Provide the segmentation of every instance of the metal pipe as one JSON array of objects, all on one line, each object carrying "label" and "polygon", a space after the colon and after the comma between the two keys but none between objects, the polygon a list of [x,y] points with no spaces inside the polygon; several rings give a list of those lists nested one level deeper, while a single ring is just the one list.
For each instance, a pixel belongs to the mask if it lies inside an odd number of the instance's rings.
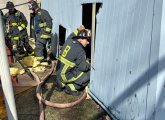
[{"label": "metal pipe", "polygon": [[107,108],[106,107],[94,94],[90,91],[89,90],[89,94],[95,101],[95,102],[99,104],[102,108],[103,109],[108,113],[108,116],[109,114],[112,119],[113,120],[121,120],[116,116]]},{"label": "metal pipe", "polygon": [[8,118],[10,120],[18,120],[17,115],[16,107],[15,102],[13,88],[10,76],[9,70],[9,66],[8,62],[5,42],[4,33],[3,24],[2,17],[0,14],[0,68],[1,82],[4,95],[5,102]]},{"label": "metal pipe", "polygon": [[[29,4],[29,2],[27,2],[13,6],[15,7],[27,4]],[[7,8],[5,7],[3,8],[0,9],[1,10],[3,10]]]},{"label": "metal pipe", "polygon": [[95,65],[94,64],[94,56],[95,52],[94,54],[95,50],[95,35],[96,21],[96,3],[93,3],[92,6],[92,42],[91,55],[92,55],[91,58],[92,56],[91,66]]}]

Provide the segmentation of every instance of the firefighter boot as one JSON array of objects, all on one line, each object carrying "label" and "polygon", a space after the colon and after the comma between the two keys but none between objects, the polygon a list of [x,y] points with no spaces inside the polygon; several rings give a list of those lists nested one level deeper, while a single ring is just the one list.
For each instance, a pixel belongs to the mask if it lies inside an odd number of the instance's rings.
[{"label": "firefighter boot", "polygon": [[71,95],[75,96],[79,96],[80,94],[80,92],[79,91],[75,91],[71,90],[69,86],[67,84],[65,88],[65,93]]},{"label": "firefighter boot", "polygon": [[59,81],[57,80],[55,80],[55,90],[59,92],[63,91],[65,87],[65,85]]}]

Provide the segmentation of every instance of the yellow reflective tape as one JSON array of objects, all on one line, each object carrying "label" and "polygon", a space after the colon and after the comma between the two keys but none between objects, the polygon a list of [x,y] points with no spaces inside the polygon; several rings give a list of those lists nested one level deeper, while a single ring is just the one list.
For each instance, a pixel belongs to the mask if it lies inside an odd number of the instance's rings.
[{"label": "yellow reflective tape", "polygon": [[76,66],[76,64],[72,62],[61,56],[59,56],[58,61],[59,59],[62,63],[67,65],[72,68]]},{"label": "yellow reflective tape", "polygon": [[31,29],[34,29],[34,26],[32,24]]},{"label": "yellow reflective tape", "polygon": [[22,29],[23,28],[26,28],[25,24],[21,24]]},{"label": "yellow reflective tape", "polygon": [[36,58],[37,60],[41,60],[44,59],[44,56],[37,56]]},{"label": "yellow reflective tape", "polygon": [[44,27],[44,25],[45,24],[41,23],[40,22],[39,27],[43,28],[41,27]]},{"label": "yellow reflective tape", "polygon": [[41,38],[47,39],[52,37],[51,36],[42,34],[40,37]]},{"label": "yellow reflective tape", "polygon": [[13,40],[19,40],[19,37],[13,37]]},{"label": "yellow reflective tape", "polygon": [[77,37],[78,31],[78,30],[76,30],[73,32]]},{"label": "yellow reflective tape", "polygon": [[19,57],[24,57],[25,55],[25,53],[21,54],[18,54]]},{"label": "yellow reflective tape", "polygon": [[44,22],[44,26],[48,25],[46,24],[48,23]]},{"label": "yellow reflective tape", "polygon": [[14,22],[10,24],[12,24],[12,26],[17,26],[18,24]]},{"label": "yellow reflective tape", "polygon": [[66,83],[70,83],[75,81],[81,77],[84,73],[85,72],[81,72],[77,77],[72,77],[71,79],[67,80],[66,75],[65,75],[67,70],[69,66],[65,64],[62,70],[60,76],[61,74],[62,80],[62,82]]},{"label": "yellow reflective tape", "polygon": [[33,56],[34,54],[34,50],[32,53],[28,53],[29,56]]},{"label": "yellow reflective tape", "polygon": [[44,23],[40,23],[39,26],[40,28],[41,26],[41,28],[46,26],[47,25],[45,21]]},{"label": "yellow reflective tape", "polygon": [[81,72],[77,77],[74,77],[68,80],[68,82],[73,82],[80,78],[84,73],[85,72]]},{"label": "yellow reflective tape", "polygon": [[47,32],[51,32],[51,29],[50,28],[46,28],[45,32],[46,31]]},{"label": "yellow reflective tape", "polygon": [[61,82],[63,88],[64,86],[65,88],[65,84]]},{"label": "yellow reflective tape", "polygon": [[68,81],[65,75],[66,72],[69,66],[68,65],[64,65],[64,66],[60,74],[62,78],[62,82],[67,83]]},{"label": "yellow reflective tape", "polygon": [[62,54],[63,58],[64,56],[65,58],[68,53],[71,47],[68,45],[67,45],[64,50]]},{"label": "yellow reflective tape", "polygon": [[74,85],[72,84],[67,84],[68,87],[73,91],[77,91]]}]

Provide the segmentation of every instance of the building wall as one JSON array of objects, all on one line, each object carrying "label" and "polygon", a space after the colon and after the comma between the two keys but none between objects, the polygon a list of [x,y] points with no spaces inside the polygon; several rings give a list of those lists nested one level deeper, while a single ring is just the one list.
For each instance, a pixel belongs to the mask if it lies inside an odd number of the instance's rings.
[{"label": "building wall", "polygon": [[[82,24],[82,3],[99,2],[104,3],[97,16],[96,42],[94,58],[94,66],[95,70],[91,69],[90,91],[91,95],[111,114],[122,120],[158,120],[165,118],[164,99],[164,61],[165,63],[164,54],[165,56],[164,44],[164,7],[163,0],[90,0],[46,0],[42,0],[42,7],[48,10],[53,18],[53,32],[59,33],[58,29],[60,24],[65,27],[67,31],[67,35]],[[163,6],[163,12],[161,11]]]}]

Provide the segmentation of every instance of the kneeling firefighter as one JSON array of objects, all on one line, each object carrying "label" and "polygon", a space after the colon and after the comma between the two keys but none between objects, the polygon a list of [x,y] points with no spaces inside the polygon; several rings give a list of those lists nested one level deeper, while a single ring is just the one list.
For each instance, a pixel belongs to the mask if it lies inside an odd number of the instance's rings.
[{"label": "kneeling firefighter", "polygon": [[55,89],[59,91],[63,90],[64,89],[67,94],[70,94],[76,96],[80,94],[80,92],[79,91],[85,88],[85,86],[89,83],[90,77],[90,66],[89,62],[87,62],[86,58],[86,54],[84,49],[90,42],[91,37],[90,30],[85,29],[78,32],[77,36],[74,35],[72,38],[66,40],[65,44],[63,46],[59,56],[57,64],[56,71],[57,80],[55,80],[56,87]]}]

